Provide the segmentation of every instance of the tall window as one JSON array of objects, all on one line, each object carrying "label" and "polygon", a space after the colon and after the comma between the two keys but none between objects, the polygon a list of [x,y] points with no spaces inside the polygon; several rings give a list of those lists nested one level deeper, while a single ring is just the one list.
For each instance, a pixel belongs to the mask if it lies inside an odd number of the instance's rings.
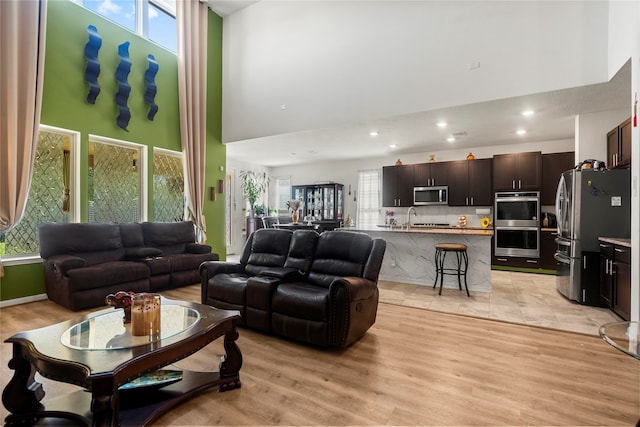
[{"label": "tall window", "polygon": [[275,209],[287,211],[287,202],[291,200],[291,189],[290,178],[289,177],[285,178],[276,178],[276,204]]},{"label": "tall window", "polygon": [[81,5],[118,24],[172,51],[177,53],[177,36],[175,12],[176,8],[176,0],[74,0]]},{"label": "tall window", "polygon": [[78,178],[75,172],[78,170],[77,149],[79,135],[74,132],[44,126],[40,126],[32,180],[27,201],[25,212],[19,223],[7,232],[0,232],[0,256],[7,257],[22,257],[39,255],[37,228],[41,222],[72,222],[78,219],[78,201],[77,192]]},{"label": "tall window", "polygon": [[381,203],[381,181],[379,168],[372,170],[364,170],[358,171],[358,195],[356,221],[357,227],[374,227],[379,223]]},{"label": "tall window", "polygon": [[153,175],[153,220],[161,222],[172,222],[184,220],[185,215],[184,171],[182,153],[158,148],[154,148]]},{"label": "tall window", "polygon": [[136,222],[146,220],[146,200],[147,196],[146,185],[146,146],[90,135],[89,139],[88,214],[88,222]]}]

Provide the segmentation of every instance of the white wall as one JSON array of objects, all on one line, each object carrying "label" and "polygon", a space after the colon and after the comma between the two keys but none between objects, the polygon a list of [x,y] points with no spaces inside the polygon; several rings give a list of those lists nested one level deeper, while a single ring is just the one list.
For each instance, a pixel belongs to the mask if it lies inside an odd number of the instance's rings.
[{"label": "white wall", "polygon": [[[633,103],[635,98],[640,90],[640,1],[610,1],[608,10],[609,20],[608,49],[608,59],[609,75],[613,76],[626,61],[631,57],[631,89],[629,110],[627,116],[634,114]],[[631,199],[632,207],[631,241],[632,247],[631,257],[632,271],[631,280],[632,284],[631,299],[631,320],[640,321],[640,253],[637,249],[640,243],[640,200],[639,189],[640,151],[639,147],[640,133],[638,127],[632,127],[632,160],[631,165],[632,177],[632,195]]]},{"label": "white wall", "polygon": [[[607,81],[607,39],[608,17],[606,1],[364,1],[261,1],[225,18],[223,32],[223,142],[227,142],[313,129],[333,128],[369,120],[591,84]],[[479,62],[480,67],[470,71],[469,64]]]}]

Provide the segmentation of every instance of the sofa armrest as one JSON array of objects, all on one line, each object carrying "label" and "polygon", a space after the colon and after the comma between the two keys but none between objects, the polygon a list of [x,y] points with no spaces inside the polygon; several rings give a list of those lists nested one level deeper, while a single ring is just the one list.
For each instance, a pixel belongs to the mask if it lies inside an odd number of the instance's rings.
[{"label": "sofa armrest", "polygon": [[212,247],[208,245],[201,244],[195,243],[187,243],[185,249],[187,254],[188,253],[196,254],[211,253],[212,251]]},{"label": "sofa armrest", "polygon": [[151,257],[156,257],[162,255],[162,251],[160,249],[147,247],[133,247],[125,249],[125,258],[128,260],[142,260]]},{"label": "sofa armrest", "polygon": [[349,297],[350,301],[360,300],[369,298],[374,295],[377,289],[377,283],[362,277],[341,277],[333,281],[330,286],[330,293],[335,294],[340,289],[346,290]]},{"label": "sofa armrest", "polygon": [[260,273],[261,276],[266,276],[281,279],[286,281],[295,280],[303,280],[305,273],[295,268],[277,267],[268,267],[261,270]]},{"label": "sofa armrest", "polygon": [[71,255],[56,255],[45,260],[46,263],[52,271],[61,276],[66,274],[69,270],[77,268],[82,268],[86,266],[86,260],[80,257],[75,256]]},{"label": "sofa armrest", "polygon": [[239,273],[244,271],[243,264],[230,262],[220,261],[205,261],[200,265],[199,270],[200,275],[202,279],[202,283],[205,284],[209,279],[217,274],[224,273]]}]

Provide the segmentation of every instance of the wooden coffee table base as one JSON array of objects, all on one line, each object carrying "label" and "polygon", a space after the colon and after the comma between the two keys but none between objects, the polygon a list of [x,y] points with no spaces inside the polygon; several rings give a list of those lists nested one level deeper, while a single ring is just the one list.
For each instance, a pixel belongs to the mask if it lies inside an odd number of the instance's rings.
[{"label": "wooden coffee table base", "polygon": [[[229,316],[211,328],[187,334],[185,339],[174,339],[165,351],[147,352],[124,363],[124,370],[128,368],[142,372],[149,372],[186,357],[223,335],[226,355],[222,356],[218,372],[196,372],[174,368],[182,372],[182,380],[164,387],[155,389],[144,388],[119,391],[117,374],[109,373],[91,377],[91,381],[84,386],[92,391],[81,390],[62,396],[43,400],[45,393],[41,383],[33,379],[37,372],[50,379],[81,385],[72,371],[66,377],[65,370],[73,371],[83,367],[69,360],[55,360],[36,351],[32,342],[18,335],[6,340],[13,343],[13,357],[8,366],[16,372],[3,391],[2,401],[11,414],[5,418],[5,426],[17,425],[24,426],[33,425],[41,418],[53,417],[71,420],[80,425],[93,426],[142,426],[152,422],[172,408],[203,390],[215,388],[221,392],[241,387],[239,373],[242,363],[242,355],[236,343],[238,336],[234,321],[237,316]],[[31,331],[22,334],[28,338]],[[99,353],[90,351],[91,357]]]}]

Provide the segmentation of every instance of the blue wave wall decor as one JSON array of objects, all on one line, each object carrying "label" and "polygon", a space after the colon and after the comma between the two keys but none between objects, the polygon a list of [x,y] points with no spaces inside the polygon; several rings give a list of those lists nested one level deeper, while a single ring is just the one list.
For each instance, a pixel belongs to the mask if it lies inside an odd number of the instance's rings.
[{"label": "blue wave wall decor", "polygon": [[148,58],[148,68],[144,74],[145,84],[146,88],[144,97],[145,101],[149,104],[150,108],[147,118],[152,122],[158,110],[158,107],[154,100],[157,92],[157,86],[154,79],[159,69],[159,66],[155,59],[153,55],[149,54],[147,58]]},{"label": "blue wave wall decor", "polygon": [[126,42],[118,46],[118,54],[120,58],[120,62],[116,70],[116,79],[118,83],[118,91],[115,96],[115,101],[119,110],[119,114],[116,120],[117,125],[126,131],[131,115],[127,103],[131,88],[127,80],[131,67],[132,63],[130,59],[128,49],[131,42]]},{"label": "blue wave wall decor", "polygon": [[98,58],[98,53],[102,43],[102,39],[98,32],[97,28],[90,24],[87,29],[89,39],[85,46],[85,56],[87,60],[85,75],[85,79],[89,85],[89,91],[87,97],[87,102],[91,104],[95,104],[96,99],[101,90],[100,86],[98,83],[98,77],[100,73],[100,64]]}]

